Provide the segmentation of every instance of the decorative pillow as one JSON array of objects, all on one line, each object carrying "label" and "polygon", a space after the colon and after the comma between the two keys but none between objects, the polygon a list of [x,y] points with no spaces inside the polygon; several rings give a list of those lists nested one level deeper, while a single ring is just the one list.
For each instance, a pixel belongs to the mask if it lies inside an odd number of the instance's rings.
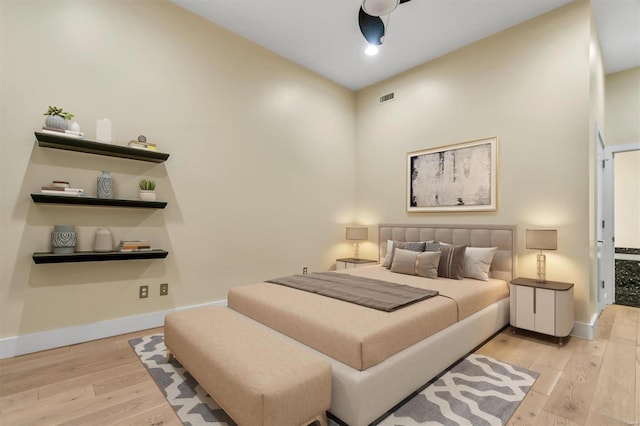
[{"label": "decorative pillow", "polygon": [[386,255],[384,260],[383,261],[381,266],[388,268],[390,268],[393,256],[394,248],[394,241],[392,240],[387,240]]},{"label": "decorative pillow", "polygon": [[439,251],[440,247],[440,243],[435,242],[431,241],[426,242],[426,243],[424,251]]},{"label": "decorative pillow", "polygon": [[467,246],[465,245],[441,245],[440,249],[441,255],[438,268],[438,276],[442,277],[455,279],[459,280],[464,278],[464,265],[465,253]]},{"label": "decorative pillow", "polygon": [[488,281],[489,277],[489,272],[493,258],[497,250],[497,247],[486,248],[468,247],[465,252],[464,269],[464,277],[471,278],[484,281]]},{"label": "decorative pillow", "polygon": [[385,267],[390,268],[393,260],[395,249],[402,249],[414,251],[419,252],[424,251],[425,245],[426,247],[426,242],[404,242],[393,240],[387,240],[387,250],[385,258],[382,264]]},{"label": "decorative pillow", "polygon": [[418,252],[397,248],[395,252],[390,271],[410,275],[417,275],[428,278],[436,278],[441,253],[433,251],[425,252]]},{"label": "decorative pillow", "polygon": [[424,251],[426,252],[419,253],[416,266],[417,275],[424,277],[433,279],[437,278],[437,274],[439,265],[439,261],[441,257],[441,251]]}]

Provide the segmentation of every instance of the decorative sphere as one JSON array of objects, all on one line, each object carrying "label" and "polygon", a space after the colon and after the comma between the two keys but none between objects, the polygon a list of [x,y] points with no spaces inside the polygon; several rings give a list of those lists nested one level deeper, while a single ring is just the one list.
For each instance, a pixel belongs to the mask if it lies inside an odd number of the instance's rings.
[{"label": "decorative sphere", "polygon": [[138,137],[138,141],[143,143],[146,142],[147,139],[146,138],[144,135],[139,135]]}]

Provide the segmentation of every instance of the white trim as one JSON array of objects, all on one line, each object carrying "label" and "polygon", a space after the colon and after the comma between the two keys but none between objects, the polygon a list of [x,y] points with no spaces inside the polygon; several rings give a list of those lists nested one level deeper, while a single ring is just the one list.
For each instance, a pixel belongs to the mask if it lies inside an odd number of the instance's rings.
[{"label": "white trim", "polygon": [[590,322],[591,323],[586,323],[574,321],[574,326],[572,332],[570,333],[572,337],[573,336],[581,338],[588,340],[593,340],[595,334],[595,330],[597,326],[598,313],[594,313]]},{"label": "white trim", "polygon": [[115,319],[88,324],[57,329],[0,339],[0,359],[51,349],[113,336],[162,326],[164,322],[164,317],[169,313],[197,307],[214,306],[227,306],[226,299],[202,304],[171,309]]},{"label": "white trim", "polygon": [[640,142],[634,142],[632,143],[623,144],[615,145],[610,145],[606,146],[605,150],[609,153],[612,154],[633,151],[640,150]]},{"label": "white trim", "polygon": [[599,127],[598,123],[596,123],[596,145],[595,149],[596,153],[596,210],[595,231],[596,236],[595,251],[595,270],[593,286],[595,287],[597,297],[596,306],[596,313],[599,314],[607,303],[607,297],[611,295],[607,291],[606,281],[609,279],[608,269],[612,262],[609,258],[613,255],[609,249],[609,245],[605,243],[604,235],[606,235],[605,224],[608,224],[611,228],[611,223],[608,219],[607,213],[605,207],[605,197],[604,193],[605,181],[605,168],[607,164],[611,165],[605,154],[605,149],[606,145]]}]

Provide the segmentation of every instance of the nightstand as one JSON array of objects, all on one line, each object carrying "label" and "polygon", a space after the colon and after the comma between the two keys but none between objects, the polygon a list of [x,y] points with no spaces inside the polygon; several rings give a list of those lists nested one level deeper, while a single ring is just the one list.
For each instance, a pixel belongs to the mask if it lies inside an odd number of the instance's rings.
[{"label": "nightstand", "polygon": [[559,345],[562,346],[564,337],[568,336],[573,327],[574,315],[574,306],[573,283],[549,281],[540,284],[534,279],[518,277],[510,281],[510,322],[514,329],[519,328],[559,337]]},{"label": "nightstand", "polygon": [[356,268],[373,264],[378,263],[376,260],[365,259],[359,258],[343,258],[339,259],[336,259],[336,270],[339,270]]}]

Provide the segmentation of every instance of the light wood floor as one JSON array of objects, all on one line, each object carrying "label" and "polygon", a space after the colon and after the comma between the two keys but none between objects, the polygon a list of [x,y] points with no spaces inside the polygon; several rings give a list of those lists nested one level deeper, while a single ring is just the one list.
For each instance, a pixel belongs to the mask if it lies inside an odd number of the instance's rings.
[{"label": "light wood floor", "polygon": [[[128,344],[131,338],[162,332],[162,327],[0,361],[0,425],[181,425],[179,420]],[[510,421],[511,425],[627,425],[640,423],[640,309],[612,305],[605,308],[600,319],[596,337],[593,342],[571,337],[561,349],[553,339],[522,332],[513,335],[508,328],[480,348],[479,353],[539,372],[540,376]]]},{"label": "light wood floor", "polygon": [[478,352],[506,362],[533,370],[541,374],[511,419],[508,425],[640,425],[640,309],[610,304],[602,312],[594,340],[590,341],[577,338],[569,338],[564,347],[558,347],[557,340],[519,331],[513,336],[510,327],[480,348]]}]

